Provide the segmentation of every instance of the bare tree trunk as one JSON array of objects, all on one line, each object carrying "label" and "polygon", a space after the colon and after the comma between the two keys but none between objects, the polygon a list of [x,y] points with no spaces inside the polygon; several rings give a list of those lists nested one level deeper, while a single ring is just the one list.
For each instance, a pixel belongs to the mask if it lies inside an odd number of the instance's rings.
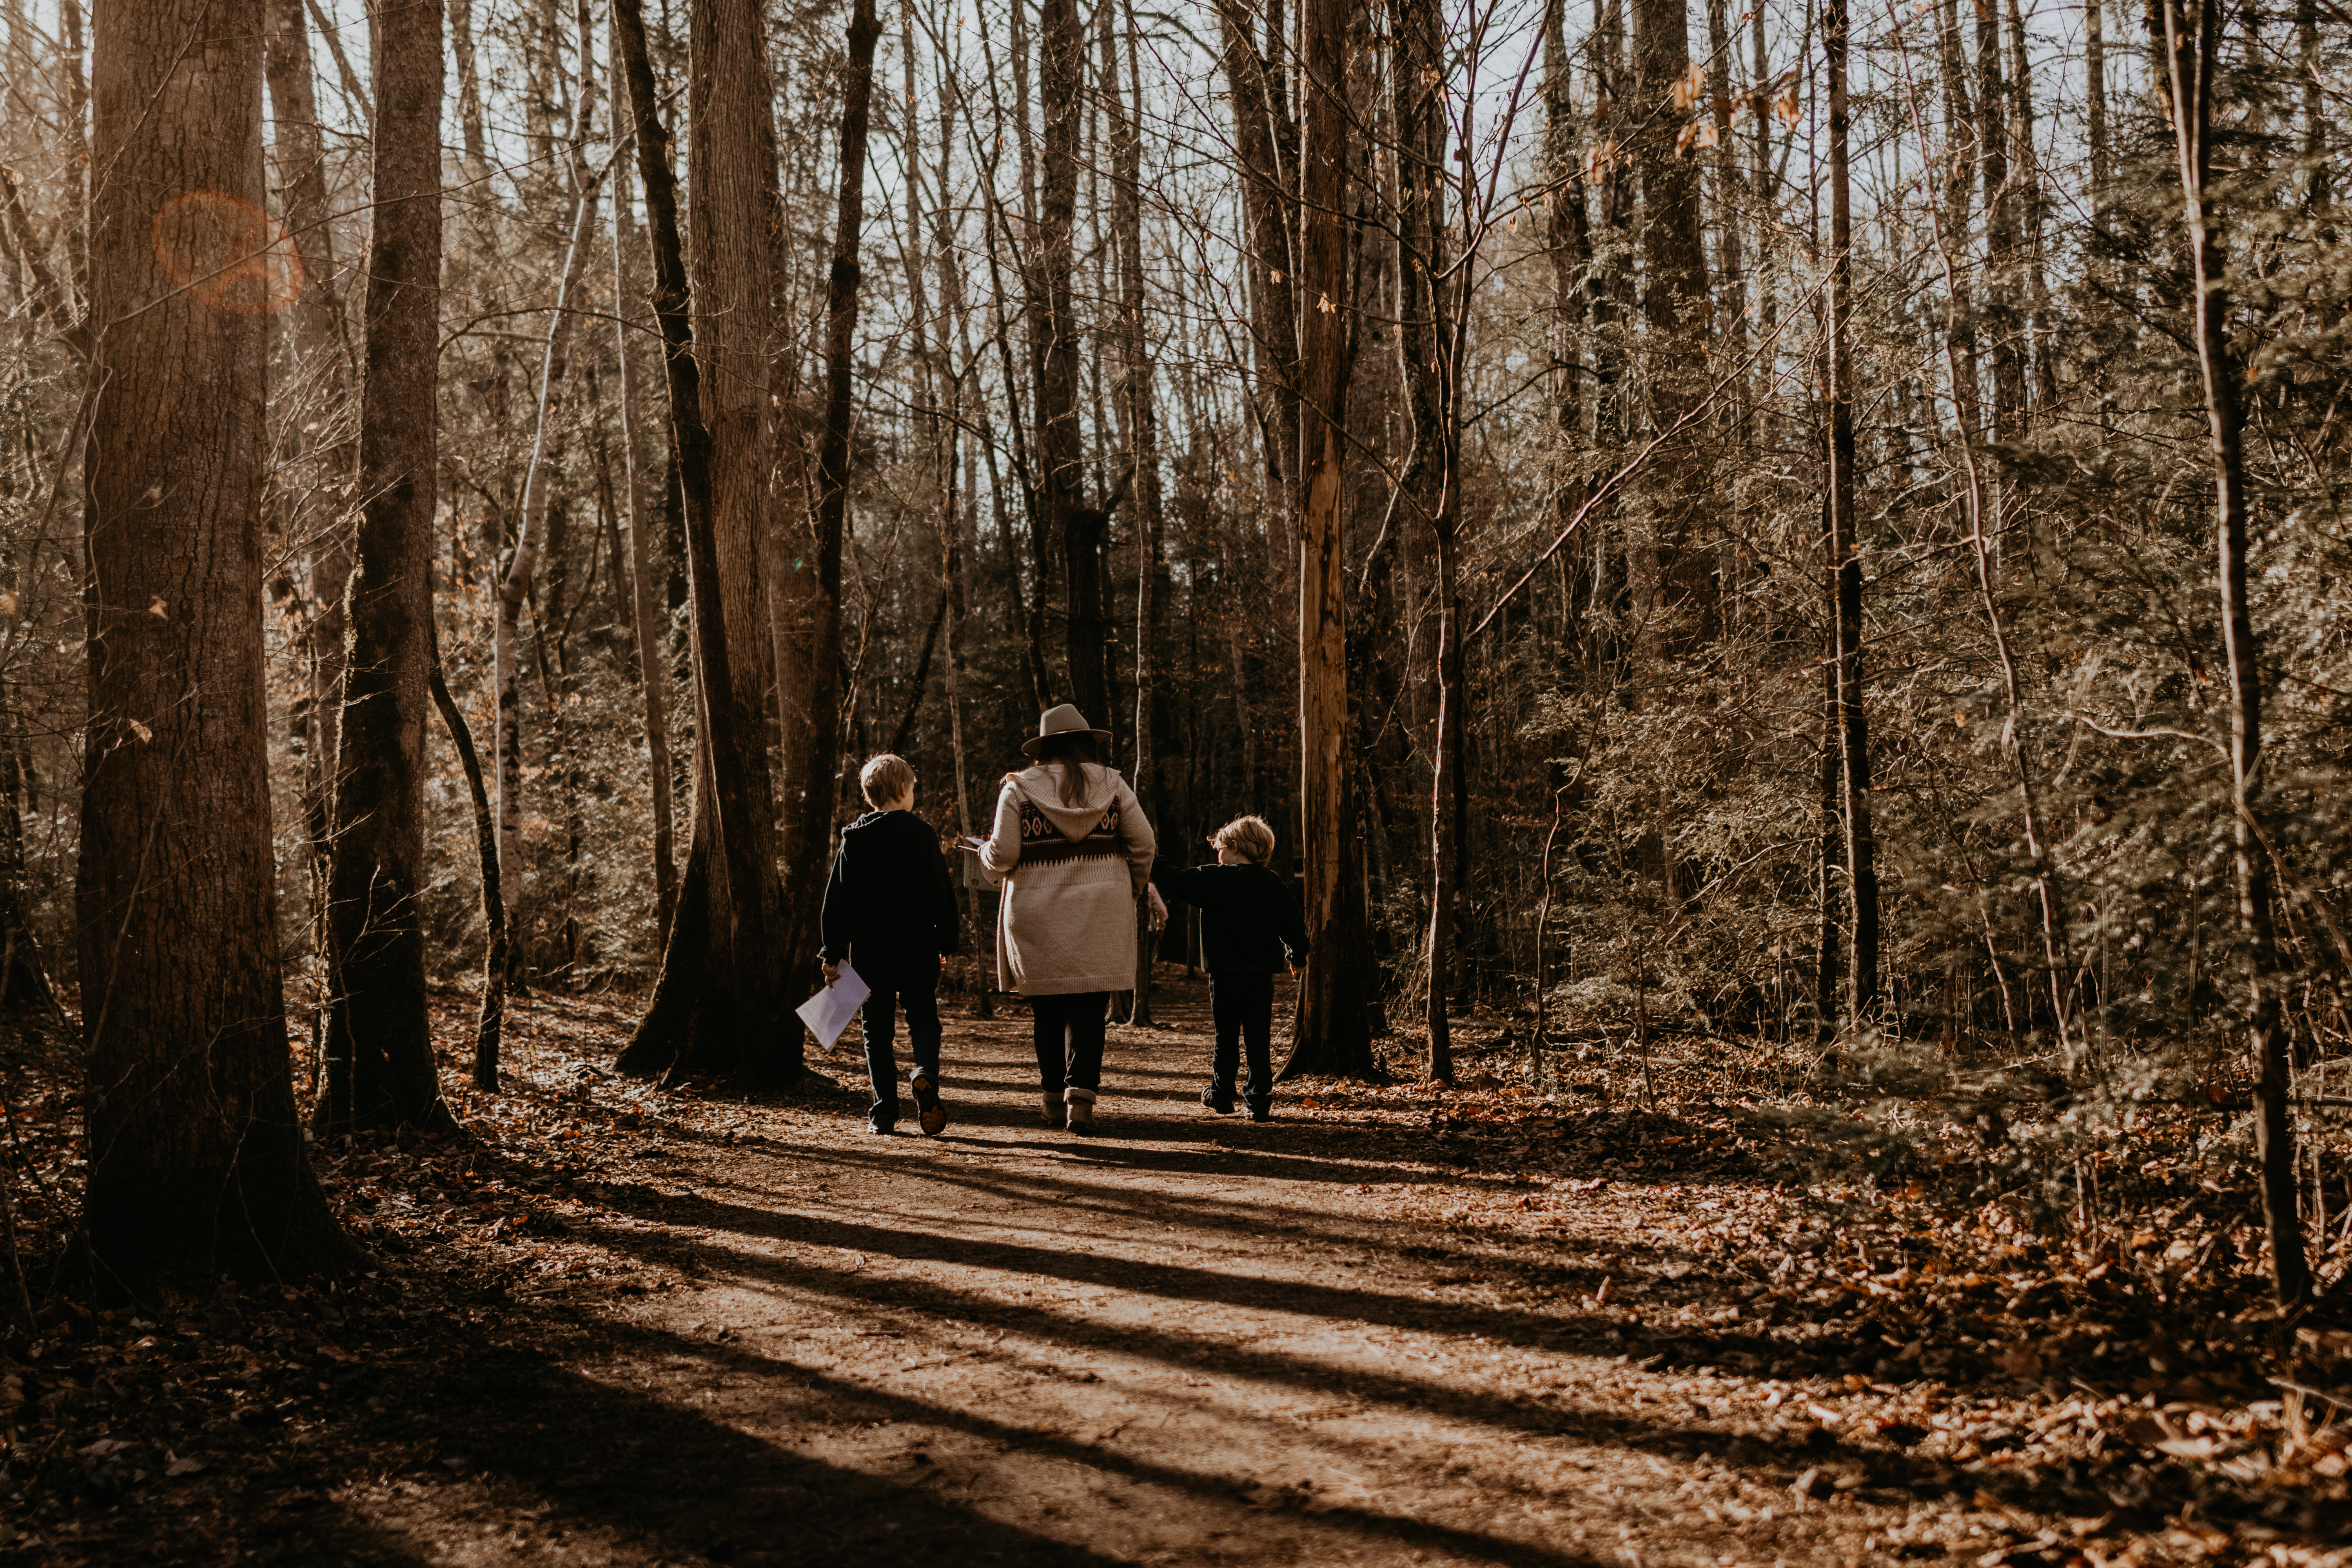
[{"label": "bare tree trunk", "polygon": [[1097,724],[1108,716],[1108,683],[1104,663],[1105,632],[1099,589],[1104,528],[1098,515],[1083,518],[1083,459],[1078,413],[1079,345],[1072,288],[1076,254],[1076,196],[1081,160],[1080,117],[1087,102],[1084,39],[1076,0],[1043,0],[1040,6],[1039,84],[1045,115],[1039,217],[1026,299],[1034,388],[1036,479],[1045,527],[1045,552],[1061,565],[1069,698]]},{"label": "bare tree trunk", "polygon": [[[483,181],[487,174],[484,132],[484,114],[477,65],[471,0],[450,0],[450,47],[458,77],[461,134],[466,170],[470,179]],[[490,193],[486,189],[475,192],[475,200],[488,200]],[[282,4],[299,4],[299,0],[278,0]]]},{"label": "bare tree trunk", "polygon": [[438,0],[379,12],[373,53],[376,108],[365,356],[359,444],[360,514],[347,613],[351,623],[326,921],[331,994],[314,1122],[321,1133],[403,1126],[440,1132],[457,1126],[439,1092],[425,989],[425,942],[417,902],[424,882],[424,751],[434,658],[432,576],[438,466],[436,402],[442,229],[438,131],[444,85]]},{"label": "bare tree trunk", "polygon": [[853,436],[855,351],[861,277],[859,252],[875,51],[880,30],[872,0],[856,0],[847,35],[848,58],[844,90],[836,231],[828,280],[825,420],[818,454],[818,500],[815,513],[816,603],[811,628],[807,671],[829,696],[811,700],[814,715],[806,765],[800,770],[799,831],[791,841],[785,870],[790,906],[783,943],[784,962],[813,975],[835,794],[840,772],[841,563]]},{"label": "bare tree trunk", "polygon": [[[1670,429],[1696,399],[1706,357],[1702,326],[1710,302],[1703,237],[1699,167],[1672,132],[1684,119],[1675,106],[1677,85],[1685,83],[1691,68],[1685,0],[1633,0],[1632,10],[1639,117],[1632,137],[1642,184],[1643,275],[1640,305],[1651,336],[1648,395],[1654,430]],[[1652,488],[1656,498],[1657,608],[1668,612],[1668,646],[1690,648],[1710,639],[1719,627],[1714,552],[1693,545],[1694,526],[1704,513],[1692,494],[1689,458],[1677,451],[1658,456]]]},{"label": "bare tree trunk", "polygon": [[[1123,400],[1134,489],[1137,563],[1134,742],[1131,762],[1132,784],[1148,819],[1159,823],[1162,806],[1156,778],[1154,668],[1160,617],[1157,590],[1161,563],[1163,500],[1154,371],[1144,324],[1141,140],[1140,36],[1132,0],[1122,0],[1128,95],[1118,112],[1111,217],[1119,252],[1124,371]],[[1128,1021],[1136,1026],[1151,1026],[1151,984],[1157,942],[1147,902],[1139,905],[1137,984]],[[1107,46],[1106,77],[1115,96],[1118,61]]]},{"label": "bare tree trunk", "polygon": [[[89,237],[94,404],[85,466],[89,708],[76,910],[89,1084],[86,1236],[104,1278],[137,1293],[163,1286],[208,1290],[223,1272],[262,1280],[350,1268],[362,1259],[333,1221],[307,1159],[291,1080],[280,966],[267,748],[260,522],[264,472],[267,310],[273,304],[261,130],[262,59],[255,49],[190,50],[190,38],[258,37],[266,24],[260,0],[104,0],[95,17],[93,155],[107,177],[95,183]],[[202,482],[189,482],[191,453],[202,454]]]},{"label": "bare tree trunk", "polygon": [[1399,214],[1398,299],[1400,366],[1410,421],[1412,450],[1399,485],[1399,500],[1433,532],[1435,552],[1437,700],[1432,741],[1429,921],[1425,938],[1427,1072],[1433,1081],[1453,1080],[1449,1015],[1455,937],[1457,803],[1465,758],[1463,667],[1457,577],[1457,424],[1452,396],[1455,347],[1444,302],[1450,274],[1447,259],[1445,68],[1441,16],[1434,0],[1395,0],[1391,19],[1397,40],[1391,76]]},{"label": "bare tree trunk", "polygon": [[500,978],[506,973],[508,937],[498,882],[496,823],[480,760],[469,726],[447,689],[437,644],[437,627],[428,621],[429,691],[457,752],[468,791],[476,830],[477,859],[487,936],[481,999],[478,1016],[472,1081],[477,1089],[490,1094],[499,1091],[505,993]]},{"label": "bare tree trunk", "polygon": [[1351,225],[1346,215],[1351,119],[1347,96],[1351,35],[1349,0],[1303,0],[1301,58],[1307,98],[1299,184],[1300,293],[1313,306],[1300,313],[1301,447],[1298,460],[1300,735],[1302,847],[1307,868],[1306,911],[1310,953],[1289,1055],[1279,1075],[1333,1074],[1369,1076],[1376,1070],[1365,1004],[1372,994],[1359,823],[1352,803],[1346,651],[1347,520],[1346,430],[1352,351]]},{"label": "bare tree trunk", "polygon": [[[656,275],[655,309],[664,337],[670,418],[684,521],[697,703],[697,787],[688,853],[656,993],[616,1067],[628,1073],[735,1072],[756,1083],[789,1078],[798,1071],[799,1035],[783,1040],[772,933],[778,921],[771,858],[761,847],[772,803],[763,765],[755,780],[748,759],[758,731],[747,732],[730,655],[730,637],[759,636],[757,618],[730,616],[722,595],[720,553],[714,514],[713,435],[705,419],[667,132],[659,118],[639,0],[614,0],[614,21],[635,124],[638,171],[645,186]],[[730,226],[730,300],[758,300],[763,317],[767,293],[745,290],[740,272],[764,256],[756,183],[763,174],[756,127],[746,134],[745,121],[765,112],[765,68],[755,14],[738,0],[708,0],[695,8],[690,116],[698,143],[697,168],[723,152],[727,161],[697,179],[698,233],[724,218]],[[702,346],[718,374],[765,374],[764,344],[739,321],[730,356]],[[725,316],[730,304],[710,297],[708,273],[692,303],[712,316]],[[710,243],[698,237],[698,264],[716,269]],[[721,149],[702,142],[717,134],[720,121],[735,143]],[[740,516],[730,526],[740,553],[750,522]]]},{"label": "bare tree trunk", "polygon": [[[2026,398],[2023,362],[2018,347],[2020,309],[2017,297],[2018,218],[2007,112],[2009,93],[2001,63],[2001,26],[1996,0],[1979,0],[1976,13],[1978,64],[1979,156],[1986,205],[1987,300],[1993,331],[1990,356],[1993,388],[1992,435],[1996,441],[2014,440],[2022,431]],[[1997,527],[2003,521],[1995,487]]]},{"label": "bare tree trunk", "polygon": [[2095,214],[2104,203],[2109,180],[2111,146],[2106,108],[2106,84],[2103,15],[2105,0],[2083,0],[2086,89],[2086,127],[2092,185],[2092,207]]},{"label": "bare tree trunk", "polygon": [[317,952],[313,1019],[316,1047],[323,1051],[331,986],[325,911],[332,851],[329,828],[340,751],[346,629],[344,599],[352,565],[350,529],[337,495],[352,476],[350,415],[351,354],[335,287],[336,258],[306,14],[301,0],[270,0],[264,69],[272,110],[282,224],[301,261],[305,279],[290,315],[293,369],[299,390],[308,395],[311,416],[287,421],[295,454],[282,482],[293,494],[290,515],[284,520],[287,548],[308,554],[310,584],[302,640],[309,680],[295,704],[304,761],[301,802],[310,850],[310,915]]},{"label": "bare tree trunk", "polygon": [[[637,355],[633,352],[623,259],[630,247],[631,205],[625,168],[616,169],[614,205],[614,290],[616,351],[621,373],[620,406],[626,511],[626,560],[614,562],[616,595],[625,593],[631,606],[647,752],[657,933],[667,941],[677,900],[668,711],[669,665],[662,633],[667,618],[658,613],[652,578],[643,466],[635,423],[639,396]],[[622,58],[616,37],[613,58]]]},{"label": "bare tree trunk", "polygon": [[2160,0],[2149,8],[2150,29],[2165,70],[2161,84],[2173,121],[2187,234],[2197,283],[2192,311],[2215,468],[2217,565],[2231,706],[2231,795],[2240,916],[2248,989],[2249,1042],[2259,1071],[2257,1136],[2275,1295],[2282,1305],[2306,1300],[2313,1289],[2298,1205],[2287,1037],[2280,1015],[2270,865],[2253,845],[2262,793],[2262,676],[2247,586],[2247,522],[2239,369],[2229,345],[2230,290],[2221,224],[2209,204],[2210,107],[2220,59],[2224,12],[2216,0],[2198,0],[2193,18],[2182,0]]},{"label": "bare tree trunk", "polygon": [[1877,1006],[1879,981],[1879,900],[1871,798],[1872,774],[1862,664],[1862,576],[1855,535],[1853,380],[1849,326],[1853,308],[1847,73],[1849,40],[1848,0],[1826,0],[1822,22],[1828,76],[1831,206],[1829,400],[1830,428],[1829,544],[1835,585],[1836,681],[1841,756],[1841,801],[1846,837],[1845,861],[1850,890],[1850,1024],[1857,1029],[1867,1027]]},{"label": "bare tree trunk", "polygon": [[[1844,922],[1842,914],[1848,899],[1844,882],[1845,833],[1840,790],[1841,775],[1837,669],[1833,629],[1830,657],[1823,664],[1822,730],[1818,762],[1819,874],[1817,926],[1819,936],[1815,973],[1816,1044],[1826,1046],[1834,1038],[1841,1007]],[[1833,599],[1835,585],[1833,572],[1828,584]]]},{"label": "bare tree trunk", "polygon": [[1298,317],[1294,300],[1296,267],[1289,211],[1296,199],[1295,172],[1279,153],[1286,141],[1295,145],[1297,134],[1277,88],[1282,63],[1266,59],[1252,38],[1253,7],[1244,0],[1218,0],[1222,59],[1233,111],[1248,269],[1256,385],[1254,399],[1267,469],[1265,488],[1267,497],[1288,497],[1295,482],[1300,445]]}]

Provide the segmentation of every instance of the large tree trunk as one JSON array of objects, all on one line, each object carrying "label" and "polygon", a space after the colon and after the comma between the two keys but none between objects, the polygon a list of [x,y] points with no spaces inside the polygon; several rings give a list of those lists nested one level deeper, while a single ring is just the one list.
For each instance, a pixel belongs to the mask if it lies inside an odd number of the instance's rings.
[{"label": "large tree trunk", "polygon": [[2210,104],[2220,61],[2223,12],[2217,0],[2197,0],[2193,16],[2181,0],[2159,0],[2148,11],[2164,73],[2160,84],[2172,112],[2186,228],[2197,285],[2191,307],[2216,477],[2217,567],[2231,695],[2231,798],[2241,924],[2248,989],[2249,1043],[2259,1071],[2257,1136],[2275,1296],[2283,1305],[2306,1300],[2313,1288],[2299,1214],[2287,1034],[2280,1015],[2271,868],[2253,842],[2261,808],[2262,677],[2247,585],[2247,524],[2240,371],[2229,345],[2230,293],[2222,235],[2209,203]]},{"label": "large tree trunk", "polygon": [[105,0],[96,14],[94,156],[104,172],[91,205],[90,278],[97,386],[85,470],[89,712],[77,894],[78,941],[89,1077],[87,1236],[104,1279],[137,1292],[162,1286],[205,1289],[223,1272],[269,1279],[356,1265],[361,1256],[337,1228],[308,1163],[291,1081],[280,964],[267,755],[260,531],[264,469],[266,311],[282,301],[287,277],[264,206],[259,50],[189,48],[189,39],[257,37],[265,26],[260,0]]},{"label": "large tree trunk", "polygon": [[1835,668],[1841,758],[1840,797],[1845,833],[1845,865],[1850,894],[1849,1025],[1857,1029],[1867,1027],[1876,1008],[1878,987],[1879,903],[1871,799],[1872,775],[1862,664],[1862,574],[1855,537],[1853,374],[1849,329],[1853,307],[1849,155],[1848,62],[1850,28],[1847,0],[1827,0],[1822,24],[1828,80],[1831,205],[1829,307],[1829,553],[1834,578]]},{"label": "large tree trunk", "polygon": [[[784,1036],[774,940],[779,920],[772,845],[772,794],[759,740],[757,703],[739,694],[730,646],[763,635],[756,596],[756,521],[764,472],[755,435],[768,381],[766,247],[758,184],[773,165],[760,132],[770,108],[757,11],[741,0],[706,0],[694,8],[689,115],[694,139],[698,278],[692,322],[667,133],[659,118],[638,0],[615,0],[614,15],[629,89],[656,266],[656,311],[664,333],[671,423],[684,515],[697,701],[697,787],[688,862],[656,992],[618,1065],[627,1072],[726,1072],[755,1083],[788,1080],[800,1071],[799,1031]],[[727,518],[721,528],[716,438],[704,409],[729,419]],[[729,604],[721,575],[732,576],[739,597]],[[730,383],[707,398],[706,379]],[[711,364],[709,379],[698,373],[698,353]]]},{"label": "large tree trunk", "polygon": [[373,191],[375,206],[369,261],[358,483],[361,510],[347,612],[350,633],[326,917],[331,995],[315,1123],[323,1133],[395,1125],[446,1131],[456,1125],[439,1093],[425,991],[425,943],[417,901],[424,879],[423,770],[433,652],[431,574],[437,483],[436,377],[442,230],[438,130],[443,90],[440,4],[427,1],[380,13],[372,57],[376,100]]},{"label": "large tree trunk", "polygon": [[1348,479],[1346,430],[1352,351],[1351,225],[1346,214],[1351,118],[1347,95],[1350,18],[1349,0],[1304,0],[1301,56],[1307,85],[1298,206],[1301,236],[1300,295],[1312,304],[1300,313],[1299,614],[1301,814],[1310,955],[1290,1052],[1280,1077],[1311,1074],[1371,1075],[1375,1070],[1366,1005],[1373,990],[1361,864],[1362,840],[1351,794],[1346,634]]}]

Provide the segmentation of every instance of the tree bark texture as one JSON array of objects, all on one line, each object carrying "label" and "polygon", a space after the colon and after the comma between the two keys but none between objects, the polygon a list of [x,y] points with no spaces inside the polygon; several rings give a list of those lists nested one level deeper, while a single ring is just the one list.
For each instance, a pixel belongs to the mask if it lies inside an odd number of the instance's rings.
[{"label": "tree bark texture", "polygon": [[1045,552],[1058,560],[1065,609],[1065,650],[1070,699],[1097,725],[1109,715],[1100,581],[1104,526],[1098,516],[1082,517],[1084,461],[1078,410],[1079,341],[1073,295],[1081,121],[1086,106],[1085,44],[1077,0],[1041,0],[1038,79],[1045,114],[1038,223],[1026,295],[1034,393],[1036,479],[1045,528]]},{"label": "tree bark texture", "polygon": [[1277,153],[1286,141],[1295,143],[1297,135],[1275,86],[1280,67],[1271,66],[1254,40],[1250,26],[1255,12],[1244,0],[1219,0],[1221,51],[1233,115],[1250,283],[1256,410],[1266,464],[1266,494],[1287,497],[1292,489],[1300,447],[1298,390],[1299,326],[1295,301],[1297,264],[1293,256],[1292,208],[1297,199],[1294,174]]},{"label": "tree bark texture", "polygon": [[1854,372],[1849,335],[1853,302],[1849,152],[1848,68],[1850,28],[1847,0],[1827,0],[1822,20],[1828,80],[1831,240],[1829,293],[1829,553],[1834,578],[1835,668],[1841,760],[1840,803],[1844,821],[1850,959],[1847,969],[1850,1026],[1867,1027],[1878,1000],[1880,904],[1872,812],[1872,775],[1862,660],[1863,580],[1855,534]]},{"label": "tree bark texture", "polygon": [[[1670,429],[1700,396],[1706,361],[1704,336],[1709,282],[1703,245],[1700,164],[1677,144],[1675,127],[1685,125],[1685,106],[1696,104],[1687,86],[1691,66],[1685,0],[1633,0],[1633,44],[1639,117],[1631,135],[1642,184],[1643,273],[1641,308],[1650,333],[1649,424],[1654,430]],[[1691,465],[1679,453],[1660,453],[1652,487],[1655,498],[1658,607],[1669,613],[1667,646],[1694,647],[1714,636],[1719,614],[1713,552],[1694,546],[1691,536],[1701,510],[1687,479]]]},{"label": "tree bark texture", "polygon": [[[713,375],[746,371],[765,395],[765,279],[741,278],[746,268],[765,269],[756,183],[761,176],[754,117],[766,112],[764,66],[756,12],[740,0],[706,0],[694,9],[689,114],[696,143],[698,288],[689,292],[667,131],[659,118],[639,0],[615,0],[614,16],[636,128],[638,171],[645,185],[686,542],[698,717],[696,798],[680,897],[654,994],[617,1066],[628,1073],[729,1072],[759,1083],[797,1066],[797,1042],[779,1038],[777,961],[769,939],[778,921],[771,858],[762,853],[772,805],[764,762],[754,780],[746,752],[756,745],[757,720],[736,692],[730,639],[761,636],[756,603],[744,609],[740,626],[722,595],[714,435],[707,422],[698,355],[709,357]],[[746,498],[740,387],[720,393],[737,422],[730,500],[738,508],[731,554],[751,552],[749,584],[757,586],[756,536],[739,511]],[[689,308],[709,319],[730,311],[711,292],[722,270],[734,287],[736,337],[721,355],[698,343]],[[730,117],[735,146],[717,148],[719,117]],[[723,266],[709,241],[728,241]]]},{"label": "tree bark texture", "polygon": [[875,50],[881,31],[871,0],[857,0],[848,30],[835,240],[828,277],[825,411],[818,458],[818,501],[815,512],[815,603],[807,657],[810,679],[824,682],[832,700],[812,704],[817,721],[812,727],[805,765],[797,773],[803,793],[786,873],[790,912],[783,950],[793,973],[814,978],[824,889],[832,842],[832,819],[840,771],[841,565],[852,453],[855,354],[861,273],[859,256]]},{"label": "tree bark texture", "polygon": [[358,481],[359,520],[346,613],[350,626],[326,919],[331,986],[321,1079],[313,1118],[322,1132],[402,1125],[436,1131],[456,1128],[438,1089],[426,997],[425,941],[416,900],[424,881],[423,754],[434,663],[432,572],[437,477],[436,380],[442,234],[438,131],[443,88],[439,0],[383,7],[375,17],[374,217],[369,256]]},{"label": "tree bark texture", "polygon": [[1457,819],[1465,761],[1463,668],[1457,576],[1459,424],[1454,395],[1456,357],[1447,298],[1452,284],[1446,256],[1447,142],[1442,21],[1435,0],[1395,0],[1395,62],[1391,73],[1398,197],[1398,344],[1412,447],[1398,488],[1409,520],[1426,523],[1434,547],[1438,689],[1431,746],[1429,921],[1425,937],[1427,1073],[1433,1081],[1452,1081],[1449,1007],[1454,978]]},{"label": "tree bark texture", "polygon": [[291,1081],[280,967],[267,758],[260,549],[267,321],[287,278],[265,210],[259,49],[189,47],[190,39],[257,37],[265,26],[260,0],[106,0],[95,13],[93,155],[106,176],[94,184],[89,279],[99,384],[85,468],[89,718],[77,892],[77,927],[89,1083],[87,1235],[103,1278],[132,1289],[207,1287],[222,1271],[263,1279],[351,1266],[361,1257],[335,1225],[306,1158]]},{"label": "tree bark texture", "polygon": [[1346,635],[1348,483],[1345,437],[1352,352],[1352,228],[1344,208],[1350,172],[1348,87],[1351,14],[1348,0],[1305,0],[1301,26],[1306,104],[1299,189],[1301,447],[1298,460],[1300,739],[1302,847],[1307,868],[1306,913],[1311,952],[1284,1079],[1314,1073],[1369,1076],[1375,1070],[1365,1003],[1373,993],[1361,861],[1362,841],[1352,802]]},{"label": "tree bark texture", "polygon": [[2161,81],[2173,122],[2187,238],[2194,268],[2193,327],[2206,405],[2216,484],[2216,552],[2230,689],[2232,822],[2250,1046],[2259,1075],[2256,1132],[2275,1295],[2282,1305],[2305,1300],[2313,1291],[2298,1202],[2288,1036],[2281,1016],[2271,866],[2253,842],[2262,803],[2263,681],[2247,581],[2247,500],[2242,441],[2244,418],[2238,368],[2229,344],[2230,290],[2222,235],[2209,198],[2211,97],[2220,63],[2223,10],[2216,0],[2155,0],[2148,14],[2165,74]]},{"label": "tree bark texture", "polygon": [[[1160,822],[1161,803],[1156,782],[1154,653],[1159,644],[1158,580],[1160,573],[1164,503],[1153,363],[1144,325],[1145,300],[1142,219],[1140,35],[1131,0],[1122,1],[1128,94],[1118,119],[1111,220],[1118,248],[1123,360],[1122,394],[1133,483],[1137,553],[1136,656],[1131,784],[1149,820]],[[1139,965],[1129,1024],[1151,1026],[1152,963],[1158,942],[1146,901],[1139,904]],[[1115,95],[1118,62],[1106,47],[1106,76]]]},{"label": "tree bark texture", "polygon": [[[634,636],[646,746],[657,931],[666,941],[676,908],[677,884],[668,712],[669,668],[662,633],[668,617],[657,611],[653,582],[646,489],[646,468],[636,426],[639,389],[638,363],[627,315],[624,259],[630,247],[630,200],[625,169],[616,170],[614,208],[614,290],[616,351],[621,374],[620,416],[624,464],[626,560],[614,562],[616,594],[626,594]],[[622,58],[616,37],[613,58]]]}]

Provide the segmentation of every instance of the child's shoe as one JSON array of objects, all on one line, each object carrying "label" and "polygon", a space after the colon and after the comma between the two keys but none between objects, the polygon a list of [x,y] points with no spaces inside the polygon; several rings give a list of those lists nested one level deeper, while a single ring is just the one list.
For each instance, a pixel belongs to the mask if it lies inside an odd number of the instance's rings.
[{"label": "child's shoe", "polygon": [[869,1131],[877,1135],[892,1135],[895,1130],[896,1114],[894,1110],[887,1112],[877,1110],[869,1114]]},{"label": "child's shoe", "polygon": [[1271,1097],[1251,1096],[1248,1101],[1248,1107],[1250,1121],[1256,1123],[1271,1122]]},{"label": "child's shoe", "polygon": [[948,1116],[934,1080],[929,1075],[919,1074],[911,1079],[909,1087],[919,1110],[919,1124],[925,1136],[938,1136],[947,1125]]},{"label": "child's shoe", "polygon": [[1200,1100],[1203,1106],[1221,1115],[1230,1114],[1236,1109],[1234,1091],[1230,1085],[1221,1085],[1213,1081],[1202,1090]]},{"label": "child's shoe", "polygon": [[1067,1129],[1078,1136],[1090,1136],[1095,1130],[1092,1116],[1097,1091],[1072,1086],[1066,1090]]},{"label": "child's shoe", "polygon": [[1041,1096],[1045,1124],[1050,1128],[1060,1129],[1066,1125],[1066,1106],[1062,1095],[1049,1092]]}]

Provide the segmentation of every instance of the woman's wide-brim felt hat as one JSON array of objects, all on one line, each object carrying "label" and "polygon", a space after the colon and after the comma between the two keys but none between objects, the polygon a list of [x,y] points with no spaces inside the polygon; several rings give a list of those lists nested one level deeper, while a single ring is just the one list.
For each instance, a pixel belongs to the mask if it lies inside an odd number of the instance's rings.
[{"label": "woman's wide-brim felt hat", "polygon": [[1108,742],[1112,738],[1110,731],[1090,728],[1083,715],[1073,704],[1061,704],[1048,710],[1041,716],[1038,736],[1024,742],[1021,749],[1026,755],[1036,756],[1044,740],[1065,734],[1089,734],[1098,742]]}]

